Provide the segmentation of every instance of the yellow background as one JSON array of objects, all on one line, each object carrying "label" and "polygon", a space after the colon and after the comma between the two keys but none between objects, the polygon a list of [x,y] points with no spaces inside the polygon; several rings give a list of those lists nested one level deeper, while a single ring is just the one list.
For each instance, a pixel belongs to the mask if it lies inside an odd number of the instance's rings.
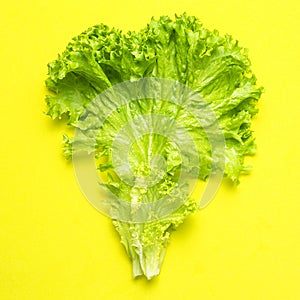
[{"label": "yellow background", "polygon": [[[0,69],[1,144],[0,153],[1,164],[0,231],[0,300],[33,300],[40,299],[71,300],[118,299],[279,299],[300,299],[300,220],[299,177],[300,55],[300,6],[296,0],[264,1],[217,0],[213,1],[157,1],[109,1],[32,0],[28,1],[8,1],[1,4],[0,21]],[[172,237],[160,276],[151,282],[132,279],[130,263],[109,220],[96,211],[85,199],[78,188],[71,165],[61,156],[61,137],[65,127],[43,115],[45,90],[46,64],[62,51],[71,38],[90,26],[102,22],[125,30],[142,28],[154,16],[179,14],[185,11],[200,18],[208,29],[216,28],[223,34],[230,33],[249,49],[254,72],[266,90],[259,104],[260,112],[253,123],[259,152],[251,161],[254,166],[253,174],[242,178],[240,186],[236,188],[225,182],[213,202],[205,209],[191,217]]]}]

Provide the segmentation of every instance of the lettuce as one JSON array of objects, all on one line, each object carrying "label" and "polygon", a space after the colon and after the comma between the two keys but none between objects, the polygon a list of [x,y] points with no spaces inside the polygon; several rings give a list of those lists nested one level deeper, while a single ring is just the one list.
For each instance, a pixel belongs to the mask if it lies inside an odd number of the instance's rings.
[{"label": "lettuce", "polygon": [[[186,195],[184,187],[179,186],[176,192],[172,194],[178,181],[178,172],[183,162],[174,144],[161,135],[149,134],[142,137],[137,143],[133,144],[129,154],[129,161],[135,173],[144,176],[149,176],[149,160],[153,154],[158,154],[164,158],[166,171],[156,186],[144,188],[121,180],[114,168],[111,150],[113,142],[119,128],[137,116],[152,113],[172,117],[186,128],[194,140],[199,156],[199,179],[206,181],[212,170],[212,150],[205,131],[196,121],[191,113],[185,111],[179,106],[159,100],[141,100],[125,104],[117,103],[118,109],[96,130],[87,131],[85,127],[95,128],[94,123],[96,119],[84,117],[89,106],[99,93],[105,91],[122,82],[130,82],[143,78],[164,78],[178,82],[197,92],[205,102],[197,102],[193,112],[204,110],[206,106],[214,112],[225,139],[224,176],[238,184],[240,174],[249,172],[249,167],[244,165],[245,156],[254,154],[256,150],[254,139],[250,126],[252,118],[257,112],[256,104],[262,94],[262,88],[256,85],[256,79],[252,72],[247,50],[239,46],[238,42],[228,35],[222,37],[216,30],[212,31],[205,29],[198,19],[184,14],[173,19],[164,16],[157,20],[153,19],[146,27],[138,32],[122,32],[102,24],[90,28],[73,39],[67,46],[65,51],[55,60],[48,64],[48,75],[46,85],[50,92],[46,97],[47,113],[52,119],[64,118],[70,126],[83,130],[82,141],[64,135],[64,153],[69,159],[76,149],[87,150],[87,135],[92,134],[96,137],[95,153],[99,171],[105,173],[106,179],[105,185],[111,192],[129,203],[139,203],[156,202],[158,195],[171,195],[181,203],[175,210],[165,216],[146,222],[131,222],[112,216],[113,223],[132,262],[134,277],[144,275],[149,279],[159,273],[170,237],[170,232],[178,227],[199,206],[196,200]],[[94,115],[101,114],[101,105],[103,110],[111,104],[103,102]],[[125,151],[125,146],[120,143],[119,147]],[[186,156],[191,159],[187,149]],[[159,172],[154,176],[160,178]]]}]

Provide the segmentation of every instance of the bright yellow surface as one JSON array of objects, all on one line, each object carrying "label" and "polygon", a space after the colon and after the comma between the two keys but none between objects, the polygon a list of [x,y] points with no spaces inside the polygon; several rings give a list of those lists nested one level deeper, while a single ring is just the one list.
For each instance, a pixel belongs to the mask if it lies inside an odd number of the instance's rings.
[{"label": "bright yellow surface", "polygon": [[[282,299],[300,299],[300,201],[299,196],[300,178],[299,174],[300,60],[300,6],[298,0],[262,1],[219,0],[213,1],[137,1],[117,1],[32,0],[2,2],[0,16],[0,61],[1,153],[0,240],[0,300],[38,300],[151,299],[244,299]],[[130,263],[109,220],[96,211],[85,199],[78,188],[71,165],[61,156],[61,136],[65,126],[54,122],[42,113],[45,109],[44,99],[47,62],[54,59],[71,38],[90,26],[100,22],[126,30],[142,28],[152,16],[185,12],[201,18],[205,26],[211,29],[216,28],[222,33],[230,33],[249,49],[254,71],[266,91],[259,104],[260,112],[254,122],[259,152],[252,160],[255,169],[250,176],[243,177],[237,189],[225,183],[210,206],[192,217],[173,235],[160,276],[151,282],[132,279]]]}]

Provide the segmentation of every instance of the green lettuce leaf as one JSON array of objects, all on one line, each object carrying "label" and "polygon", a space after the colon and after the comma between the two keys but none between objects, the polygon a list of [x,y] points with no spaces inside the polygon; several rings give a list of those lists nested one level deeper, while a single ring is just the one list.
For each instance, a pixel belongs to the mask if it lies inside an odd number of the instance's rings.
[{"label": "green lettuce leaf", "polygon": [[[45,83],[51,93],[46,98],[48,109],[47,114],[53,119],[65,116],[69,125],[80,129],[88,123],[91,130],[84,129],[89,134],[94,134],[97,138],[96,157],[101,160],[98,167],[100,172],[105,172],[107,179],[106,185],[109,190],[129,203],[138,202],[142,203],[155,202],[157,195],[165,195],[173,191],[178,178],[178,170],[182,163],[178,149],[163,137],[150,134],[140,139],[132,147],[129,159],[134,172],[146,177],[149,172],[149,161],[154,154],[159,154],[165,159],[167,172],[158,185],[145,189],[125,183],[117,176],[113,166],[111,151],[112,143],[120,127],[137,116],[151,113],[172,116],[187,129],[195,142],[200,159],[200,167],[199,179],[206,180],[210,173],[212,162],[210,145],[205,132],[192,115],[176,105],[159,100],[147,101],[137,101],[123,105],[105,121],[101,129],[96,132],[91,129],[97,128],[93,118],[83,124],[79,119],[85,112],[86,108],[98,94],[117,83],[147,77],[167,78],[175,80],[186,85],[199,93],[208,107],[214,111],[222,128],[226,143],[224,176],[238,184],[240,174],[249,172],[249,167],[244,165],[245,156],[255,154],[256,148],[251,128],[252,117],[257,113],[256,104],[264,90],[256,85],[256,79],[252,72],[247,50],[243,48],[229,35],[222,37],[216,30],[212,31],[206,30],[198,19],[184,14],[173,19],[164,16],[157,20],[152,19],[146,27],[138,32],[125,33],[102,24],[89,28],[71,41],[64,52],[55,60],[47,65],[49,76]],[[171,214],[157,221],[135,224],[114,219],[113,223],[133,264],[133,273],[134,277],[144,274],[149,280],[159,273],[170,237],[170,232],[182,223],[186,217],[197,209],[198,205],[196,199],[189,198]],[[64,135],[64,153],[69,159],[72,155],[74,139]],[[81,150],[87,150],[88,137],[84,135],[76,142],[82,145]],[[194,112],[203,110],[203,103],[197,103]],[[177,197],[184,199],[185,195],[179,187]],[[103,103],[103,110],[110,103]]]}]

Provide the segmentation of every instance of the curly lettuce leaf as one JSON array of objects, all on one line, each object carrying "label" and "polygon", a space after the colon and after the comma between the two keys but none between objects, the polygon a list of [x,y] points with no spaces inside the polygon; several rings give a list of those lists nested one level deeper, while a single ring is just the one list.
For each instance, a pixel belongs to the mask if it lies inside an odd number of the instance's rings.
[{"label": "curly lettuce leaf", "polygon": [[[65,116],[69,125],[80,128],[81,124],[79,120],[89,103],[101,92],[113,85],[124,81],[146,77],[169,78],[180,82],[197,91],[217,116],[223,131],[226,143],[225,156],[226,163],[224,176],[238,184],[240,174],[250,171],[244,164],[245,156],[254,154],[256,150],[251,126],[252,118],[257,112],[256,104],[262,94],[262,88],[256,85],[256,79],[252,72],[247,50],[243,48],[229,35],[222,37],[216,30],[212,31],[206,30],[198,19],[185,14],[171,19],[165,16],[157,20],[152,19],[146,27],[138,32],[125,33],[102,24],[89,28],[71,41],[64,52],[48,65],[49,76],[45,84],[51,92],[46,98],[48,109],[47,114],[54,119]],[[211,150],[206,135],[190,114],[173,105],[160,101],[146,101],[123,106],[105,122],[101,130],[97,134],[97,157],[104,159],[99,165],[99,170],[108,173],[107,187],[114,193],[129,202],[139,202],[156,201],[154,196],[157,192],[162,194],[171,192],[176,182],[176,173],[181,163],[175,148],[161,138],[150,136],[144,138],[132,149],[131,161],[136,173],[147,174],[149,153],[158,153],[164,157],[167,163],[168,175],[164,177],[158,186],[144,190],[128,185],[115,176],[110,151],[115,134],[121,126],[139,114],[152,113],[171,115],[187,129],[194,140],[200,156],[200,179],[205,180],[209,174],[211,166]],[[112,221],[133,264],[133,276],[144,275],[149,279],[159,273],[171,232],[190,214],[198,208],[195,199],[188,199],[172,214],[162,219],[142,224],[133,224],[116,220]],[[72,138],[64,135],[64,152],[67,157],[72,157]],[[87,138],[83,135],[78,142],[88,151]],[[90,128],[97,127],[90,118]],[[201,111],[203,103],[199,103],[197,108]],[[102,103],[104,108],[110,103]]]}]

